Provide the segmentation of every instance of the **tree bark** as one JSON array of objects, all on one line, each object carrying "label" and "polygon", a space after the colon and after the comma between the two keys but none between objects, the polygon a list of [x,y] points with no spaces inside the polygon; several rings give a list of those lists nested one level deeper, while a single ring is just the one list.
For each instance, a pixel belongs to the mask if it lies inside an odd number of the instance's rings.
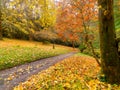
[{"label": "tree bark", "polygon": [[[2,11],[0,9],[0,40],[2,40],[2,19],[1,21],[2,12],[1,14]],[[0,6],[1,9],[1,5]],[[1,4],[1,1],[0,3]]]},{"label": "tree bark", "polygon": [[[0,40],[2,40],[2,31],[1,20],[0,21]],[[1,18],[1,17],[0,16],[0,18]]]},{"label": "tree bark", "polygon": [[92,44],[92,42],[90,42],[88,43],[92,52],[93,56],[98,64],[100,67],[101,65],[101,64],[95,52],[94,48]]},{"label": "tree bark", "polygon": [[118,50],[116,46],[116,41],[115,37],[116,39],[115,31],[114,18],[113,14],[114,16],[113,9],[113,0],[98,0],[99,13],[99,17],[100,25],[99,23],[100,29],[99,28],[100,38],[100,42],[101,58],[101,62],[102,70],[106,77],[107,82],[112,83],[120,83],[120,62],[118,52]]}]

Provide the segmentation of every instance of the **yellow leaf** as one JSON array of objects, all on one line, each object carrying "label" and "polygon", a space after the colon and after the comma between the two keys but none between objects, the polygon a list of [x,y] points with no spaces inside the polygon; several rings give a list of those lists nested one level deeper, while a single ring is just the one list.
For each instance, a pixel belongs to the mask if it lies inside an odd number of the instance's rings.
[{"label": "yellow leaf", "polygon": [[68,83],[66,83],[65,82],[64,87],[70,88],[72,86]]},{"label": "yellow leaf", "polygon": [[19,86],[14,88],[14,90],[23,90],[23,89],[22,85]]}]

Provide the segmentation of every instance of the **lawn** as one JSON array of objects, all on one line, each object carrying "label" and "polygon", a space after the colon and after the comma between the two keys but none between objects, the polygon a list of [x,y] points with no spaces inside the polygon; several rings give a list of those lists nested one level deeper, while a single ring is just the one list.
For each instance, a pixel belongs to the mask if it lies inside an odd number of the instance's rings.
[{"label": "lawn", "polygon": [[73,48],[58,45],[57,44],[55,49],[52,49],[52,45],[50,44],[46,44],[48,45],[43,44],[40,42],[30,41],[32,42],[22,40],[8,39],[5,38],[3,41],[0,41],[0,70],[16,66],[17,65],[23,64],[27,62],[29,62],[40,59],[49,57],[54,56],[61,54],[67,53],[73,50],[71,49]]},{"label": "lawn", "polygon": [[14,90],[120,90],[120,86],[115,85],[117,84],[111,85],[104,82],[100,82],[98,76],[99,78],[99,72],[100,68],[97,64],[94,58],[93,58],[89,56],[84,56],[79,54],[76,55],[74,56],[66,59],[58,63],[53,66],[50,67],[50,68],[28,78],[27,81],[24,82],[19,84],[18,86],[14,87]]}]

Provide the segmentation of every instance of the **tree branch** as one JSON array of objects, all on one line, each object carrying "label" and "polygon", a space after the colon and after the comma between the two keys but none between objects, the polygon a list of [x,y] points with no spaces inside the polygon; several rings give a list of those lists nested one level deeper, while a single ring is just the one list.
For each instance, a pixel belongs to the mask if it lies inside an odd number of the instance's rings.
[{"label": "tree branch", "polygon": [[91,42],[89,42],[89,45],[92,51],[93,56],[98,64],[100,67],[101,65],[101,64],[97,56],[96,55],[94,48]]}]

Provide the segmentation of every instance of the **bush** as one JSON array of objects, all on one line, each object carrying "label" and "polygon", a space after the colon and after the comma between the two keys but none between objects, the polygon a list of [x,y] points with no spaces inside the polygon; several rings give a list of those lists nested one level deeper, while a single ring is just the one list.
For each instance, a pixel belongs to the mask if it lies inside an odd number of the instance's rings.
[{"label": "bush", "polygon": [[83,53],[91,56],[93,55],[90,49],[88,49],[88,48],[84,50]]},{"label": "bush", "polygon": [[[88,48],[84,50],[83,53],[88,55],[93,56],[93,54],[90,49],[89,50]],[[100,58],[100,50],[95,50],[95,54],[97,58]]]},{"label": "bush", "polygon": [[12,38],[23,39],[27,40],[25,39],[28,39],[28,34],[24,32],[23,31],[16,28],[12,28],[12,29],[7,28],[2,30],[3,37]]},{"label": "bush", "polygon": [[[38,41],[43,42],[43,43],[47,41],[51,43],[59,44],[69,46],[73,47],[72,46],[72,42],[70,41],[65,40],[67,41],[63,41],[63,39],[59,38],[56,33],[53,32],[48,30],[43,30],[41,31],[35,32],[33,37],[34,39],[34,40]],[[79,45],[79,42],[75,42],[74,45],[76,47],[80,46]]]},{"label": "bush", "polygon": [[99,59],[101,55],[100,54],[100,50],[95,50],[96,55]]},{"label": "bush", "polygon": [[120,35],[120,30],[119,28],[116,32],[118,38]]},{"label": "bush", "polygon": [[42,43],[46,45],[51,44],[49,41],[43,41]]},{"label": "bush", "polygon": [[50,31],[46,30],[42,30],[42,31],[35,32],[34,35],[34,39],[38,41],[43,41],[47,40],[48,41],[52,41],[56,39],[57,37],[58,36],[54,33]]},{"label": "bush", "polygon": [[82,53],[86,48],[86,46],[84,44],[80,44],[79,47],[79,49]]}]

